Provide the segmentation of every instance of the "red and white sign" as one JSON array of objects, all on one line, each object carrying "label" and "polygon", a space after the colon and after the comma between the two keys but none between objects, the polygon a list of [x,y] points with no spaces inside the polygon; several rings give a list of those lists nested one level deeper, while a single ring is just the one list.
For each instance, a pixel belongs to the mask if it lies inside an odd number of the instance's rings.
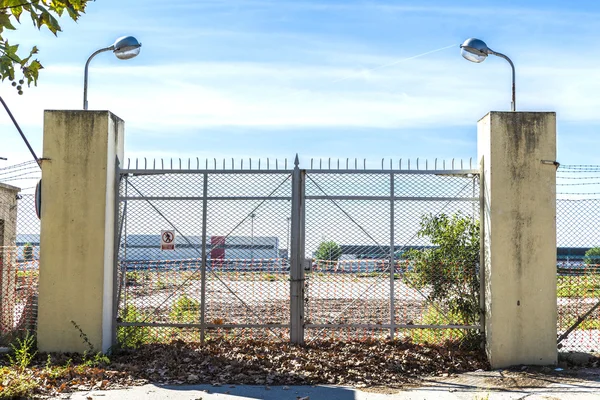
[{"label": "red and white sign", "polygon": [[172,230],[165,230],[161,231],[161,250],[175,250],[175,232]]}]

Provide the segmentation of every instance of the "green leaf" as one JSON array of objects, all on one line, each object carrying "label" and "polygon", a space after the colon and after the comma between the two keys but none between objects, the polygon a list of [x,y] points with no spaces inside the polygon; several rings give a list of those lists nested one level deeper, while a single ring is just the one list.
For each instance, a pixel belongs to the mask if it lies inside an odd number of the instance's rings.
[{"label": "green leaf", "polygon": [[5,28],[12,30],[14,30],[16,29],[12,24],[10,20],[10,16],[2,12],[0,12],[0,31]]}]

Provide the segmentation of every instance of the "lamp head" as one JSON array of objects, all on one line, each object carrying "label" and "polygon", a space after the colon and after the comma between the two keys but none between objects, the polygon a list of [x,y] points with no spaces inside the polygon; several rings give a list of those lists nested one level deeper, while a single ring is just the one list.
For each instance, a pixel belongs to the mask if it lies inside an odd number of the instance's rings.
[{"label": "lamp head", "polygon": [[132,36],[125,36],[117,39],[113,45],[113,52],[117,58],[124,60],[130,59],[136,57],[140,53],[141,43],[138,42],[137,39]]},{"label": "lamp head", "polygon": [[474,38],[469,38],[460,46],[461,50],[461,55],[469,61],[477,63],[483,62],[486,58],[488,54],[491,54],[491,50],[487,47],[486,43],[481,40]]}]

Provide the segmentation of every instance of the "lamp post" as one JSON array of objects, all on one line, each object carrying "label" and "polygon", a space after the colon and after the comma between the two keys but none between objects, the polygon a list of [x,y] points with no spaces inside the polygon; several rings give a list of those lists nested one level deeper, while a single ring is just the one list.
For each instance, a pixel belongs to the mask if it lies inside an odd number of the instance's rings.
[{"label": "lamp post", "polygon": [[118,38],[112,46],[100,49],[94,52],[88,59],[85,65],[84,74],[84,92],[83,109],[88,110],[87,94],[88,78],[88,69],[90,62],[97,54],[108,51],[113,51],[116,57],[122,60],[132,59],[140,53],[141,44],[133,36],[127,36],[125,37]]},{"label": "lamp post", "polygon": [[505,55],[492,50],[481,40],[474,38],[468,38],[460,47],[462,56],[469,61],[477,63],[481,63],[491,54],[505,59],[510,65],[512,69],[512,94],[511,111],[516,111],[515,79],[515,68],[513,62]]}]

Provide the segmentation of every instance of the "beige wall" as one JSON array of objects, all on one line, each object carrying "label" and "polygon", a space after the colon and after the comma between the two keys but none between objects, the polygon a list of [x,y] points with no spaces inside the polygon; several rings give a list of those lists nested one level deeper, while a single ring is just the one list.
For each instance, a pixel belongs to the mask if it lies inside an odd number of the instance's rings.
[{"label": "beige wall", "polygon": [[556,113],[492,112],[478,122],[478,154],[484,170],[483,177],[485,204],[483,215],[485,309],[486,348],[492,367],[497,368],[521,364],[549,365],[557,362],[556,330],[557,307],[556,298],[556,166],[542,163],[542,159],[554,161],[556,157]]},{"label": "beige wall", "polygon": [[17,211],[17,196],[20,191],[19,188],[0,183],[0,337],[11,332],[13,327],[14,311],[16,296],[16,269],[14,262],[16,259],[16,249],[15,245],[16,237]]},{"label": "beige wall", "polygon": [[117,157],[122,160],[124,143],[123,121],[107,111],[46,111],[44,115],[44,138],[43,155],[46,159],[42,165],[42,205],[38,332],[38,344],[40,351],[83,351],[87,349],[71,321],[76,321],[96,349],[107,350],[111,343],[112,323],[112,295],[114,244],[115,163]]}]

